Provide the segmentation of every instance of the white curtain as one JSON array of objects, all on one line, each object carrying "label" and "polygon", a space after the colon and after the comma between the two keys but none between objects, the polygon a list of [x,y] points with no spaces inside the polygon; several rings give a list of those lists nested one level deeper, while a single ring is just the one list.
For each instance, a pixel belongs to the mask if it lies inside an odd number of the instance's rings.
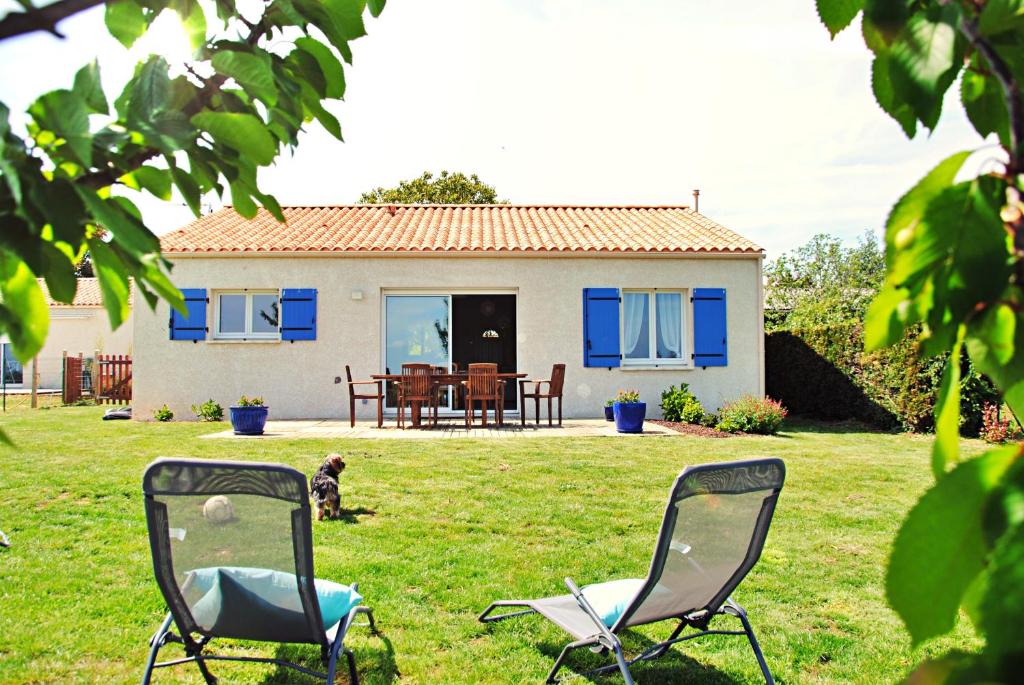
[{"label": "white curtain", "polygon": [[677,293],[656,293],[656,309],[658,328],[658,338],[657,353],[659,358],[681,358],[681,295]]},{"label": "white curtain", "polygon": [[641,350],[637,354],[635,349],[640,339],[642,333],[647,323],[647,301],[648,297],[646,293],[624,293],[623,301],[624,305],[624,348],[623,353],[626,358],[646,358],[649,354],[648,350]]}]

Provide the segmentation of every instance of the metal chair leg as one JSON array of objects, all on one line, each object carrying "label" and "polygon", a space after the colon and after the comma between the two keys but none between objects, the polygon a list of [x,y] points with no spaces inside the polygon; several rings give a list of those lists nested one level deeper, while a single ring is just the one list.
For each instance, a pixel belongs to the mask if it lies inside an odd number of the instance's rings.
[{"label": "metal chair leg", "polygon": [[764,656],[745,611],[742,610],[737,613],[742,623],[747,637],[763,675],[766,685],[774,685],[774,680],[767,664]]},{"label": "metal chair leg", "polygon": [[149,685],[157,655],[164,642],[165,637],[173,619],[172,614],[168,613],[161,626],[154,635],[151,640],[151,647],[142,679],[142,685]]},{"label": "metal chair leg", "polygon": [[[345,648],[345,655],[347,659],[350,678],[350,685],[358,685],[359,681],[354,654],[351,650]],[[333,685],[333,682],[329,682],[328,685]]]},{"label": "metal chair leg", "polygon": [[621,645],[616,641],[613,645],[613,649],[618,666],[626,685],[634,685],[634,682],[623,654],[622,652]]},{"label": "metal chair leg", "polygon": [[558,683],[557,674],[564,664],[569,654],[579,648],[583,646],[585,641],[578,641],[566,645],[553,665],[549,673],[545,682],[548,684]]}]

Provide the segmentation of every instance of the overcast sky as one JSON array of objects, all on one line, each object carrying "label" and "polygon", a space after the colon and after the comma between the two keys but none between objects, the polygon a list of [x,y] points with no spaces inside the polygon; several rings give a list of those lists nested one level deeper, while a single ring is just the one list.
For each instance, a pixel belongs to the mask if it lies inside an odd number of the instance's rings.
[{"label": "overcast sky", "polygon": [[[368,35],[354,43],[355,63],[348,71],[346,101],[329,107],[339,116],[346,142],[338,143],[315,124],[302,138],[297,152],[261,175],[262,186],[285,204],[337,204],[354,202],[362,191],[434,170],[446,169],[477,173],[515,203],[691,204],[693,188],[701,188],[700,211],[767,248],[770,258],[803,243],[816,232],[828,232],[853,242],[865,229],[880,229],[893,202],[935,163],[956,150],[980,145],[953,96],[935,134],[909,141],[875,103],[870,90],[870,57],[855,27],[832,42],[816,17],[813,0],[776,0],[770,3],[714,3],[684,0],[390,0],[380,19],[367,19]],[[99,55],[108,93],[126,78],[139,50],[129,55],[104,31],[100,8],[63,23],[67,41],[40,34],[0,43],[0,100],[19,112],[44,90],[69,86],[76,68]],[[182,206],[140,201],[147,221],[159,234],[184,224],[191,216]]]}]

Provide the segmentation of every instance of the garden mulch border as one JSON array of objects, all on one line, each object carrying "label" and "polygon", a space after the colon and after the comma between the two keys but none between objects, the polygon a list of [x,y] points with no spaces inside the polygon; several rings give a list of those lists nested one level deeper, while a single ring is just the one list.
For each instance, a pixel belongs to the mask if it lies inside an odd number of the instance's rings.
[{"label": "garden mulch border", "polygon": [[727,438],[734,437],[733,434],[717,430],[717,429],[701,425],[653,419],[647,419],[647,421],[670,429],[677,432],[701,437],[718,438]]}]

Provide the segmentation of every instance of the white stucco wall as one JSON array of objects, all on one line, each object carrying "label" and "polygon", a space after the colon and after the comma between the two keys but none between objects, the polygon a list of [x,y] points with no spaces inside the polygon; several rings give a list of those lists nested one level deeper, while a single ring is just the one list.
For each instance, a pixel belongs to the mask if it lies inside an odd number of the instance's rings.
[{"label": "white stucco wall", "polygon": [[[38,369],[40,388],[60,389],[62,377],[62,353],[67,352],[69,356],[76,356],[81,353],[86,357],[92,357],[97,350],[103,354],[132,355],[134,330],[132,315],[116,330],[111,330],[109,319],[103,307],[76,307],[62,306],[50,308],[50,328],[45,344],[38,356]],[[25,364],[25,388],[30,384],[29,371],[32,366],[30,362]]]},{"label": "white stucco wall", "polygon": [[[553,363],[566,362],[565,413],[566,417],[599,417],[605,400],[621,388],[637,388],[648,405],[648,417],[657,416],[661,390],[685,381],[709,409],[746,393],[764,393],[761,257],[522,257],[406,256],[354,257],[292,255],[280,257],[227,256],[174,258],[173,280],[181,288],[314,288],[318,289],[317,340],[308,342],[273,342],[169,341],[167,304],[161,303],[154,313],[144,306],[135,313],[133,374],[135,417],[145,420],[165,402],[181,420],[193,417],[189,405],[212,398],[227,408],[242,394],[264,396],[274,418],[348,417],[346,387],[333,381],[349,363],[356,378],[382,371],[382,296],[387,290],[514,290],[517,295],[518,371],[546,379]],[[664,288],[722,287],[727,289],[728,366],[715,368],[627,370],[583,367],[582,290],[587,287]],[[358,418],[372,418],[374,406],[357,406]],[[689,349],[692,345],[692,325],[688,317],[684,334]],[[351,299],[356,289],[364,294],[362,300]]]}]

